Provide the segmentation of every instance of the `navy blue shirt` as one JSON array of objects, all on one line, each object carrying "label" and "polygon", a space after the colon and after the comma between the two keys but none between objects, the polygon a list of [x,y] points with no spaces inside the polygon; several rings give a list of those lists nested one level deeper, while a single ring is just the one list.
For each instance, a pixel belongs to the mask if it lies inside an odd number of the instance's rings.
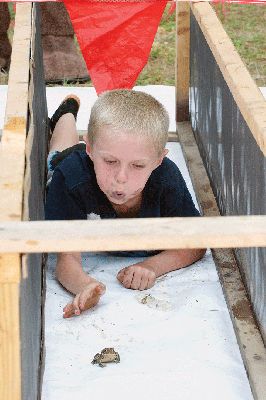
[{"label": "navy blue shirt", "polygon": [[[45,217],[49,220],[58,220],[89,219],[94,217],[103,219],[118,218],[116,213],[108,199],[98,186],[92,162],[86,153],[82,151],[74,151],[55,168],[52,180],[49,186],[45,209]],[[144,188],[141,207],[137,217],[141,218],[162,217],[178,217],[199,216],[199,213],[194,204],[185,182],[177,166],[172,161],[165,157],[161,165],[156,168],[151,174]],[[133,252],[122,252],[123,255],[132,256],[141,256],[155,254],[159,252],[144,252],[137,251]]]}]

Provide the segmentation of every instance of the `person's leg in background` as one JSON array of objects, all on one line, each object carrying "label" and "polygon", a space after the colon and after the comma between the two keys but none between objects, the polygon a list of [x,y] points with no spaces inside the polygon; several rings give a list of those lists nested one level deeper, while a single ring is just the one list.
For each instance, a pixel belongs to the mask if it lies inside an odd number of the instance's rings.
[{"label": "person's leg in background", "polygon": [[75,42],[74,36],[74,32],[70,18],[63,3],[55,3],[49,2],[40,4],[41,14],[41,27],[43,54],[44,61],[45,79],[47,82],[70,80],[89,79],[88,71],[84,60]]},{"label": "person's leg in background", "polygon": [[12,48],[9,40],[7,32],[10,24],[10,15],[8,7],[8,3],[6,3],[0,2],[0,70],[8,71],[10,63],[10,60]]}]

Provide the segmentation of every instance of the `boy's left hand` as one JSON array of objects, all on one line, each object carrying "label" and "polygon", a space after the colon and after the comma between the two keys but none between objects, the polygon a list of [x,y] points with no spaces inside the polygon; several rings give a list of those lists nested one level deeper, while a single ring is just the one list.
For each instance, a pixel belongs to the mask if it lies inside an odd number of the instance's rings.
[{"label": "boy's left hand", "polygon": [[143,290],[151,288],[154,284],[156,279],[156,275],[154,271],[148,267],[142,266],[140,262],[139,264],[135,264],[122,269],[117,273],[117,278],[124,287],[137,290]]}]

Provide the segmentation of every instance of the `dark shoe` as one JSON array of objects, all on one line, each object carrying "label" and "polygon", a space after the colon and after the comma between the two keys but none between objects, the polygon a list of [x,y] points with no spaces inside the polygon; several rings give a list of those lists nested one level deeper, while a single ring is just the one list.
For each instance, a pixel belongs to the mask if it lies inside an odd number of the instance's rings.
[{"label": "dark shoe", "polygon": [[50,126],[51,132],[53,132],[58,121],[61,117],[62,116],[67,113],[72,113],[76,121],[78,111],[80,106],[80,99],[75,95],[72,94],[67,96],[59,106],[53,115],[50,120]]}]

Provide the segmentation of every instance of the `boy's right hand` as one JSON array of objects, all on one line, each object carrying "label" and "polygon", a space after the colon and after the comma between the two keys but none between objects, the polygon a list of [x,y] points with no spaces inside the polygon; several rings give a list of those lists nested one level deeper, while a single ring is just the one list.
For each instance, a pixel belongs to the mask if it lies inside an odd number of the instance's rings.
[{"label": "boy's right hand", "polygon": [[99,301],[100,297],[104,294],[106,289],[104,284],[97,281],[93,281],[83,288],[83,290],[76,295],[73,300],[64,307],[63,312],[64,312],[63,317],[68,318],[76,315],[80,315],[84,311],[95,306]]}]

